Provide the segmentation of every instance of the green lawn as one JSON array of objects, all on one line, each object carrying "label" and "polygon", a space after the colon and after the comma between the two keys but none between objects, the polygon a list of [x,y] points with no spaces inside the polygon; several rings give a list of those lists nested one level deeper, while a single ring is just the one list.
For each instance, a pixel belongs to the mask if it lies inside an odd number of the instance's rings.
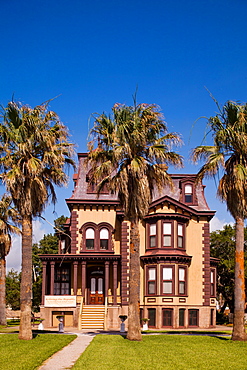
[{"label": "green lawn", "polygon": [[230,369],[247,370],[247,342],[234,342],[226,338],[203,336],[173,335],[157,335],[143,336],[143,342],[131,342],[119,335],[97,335],[76,363],[72,370],[81,369],[85,369],[89,370],[98,369],[131,369],[135,370],[154,369],[184,370],[193,369],[202,370],[217,369]]},{"label": "green lawn", "polygon": [[29,341],[19,340],[17,334],[0,334],[0,370],[33,370],[37,368],[48,358],[54,353],[58,351],[66,345],[76,338],[76,335],[67,335],[45,334],[40,334],[36,335],[34,339]]}]

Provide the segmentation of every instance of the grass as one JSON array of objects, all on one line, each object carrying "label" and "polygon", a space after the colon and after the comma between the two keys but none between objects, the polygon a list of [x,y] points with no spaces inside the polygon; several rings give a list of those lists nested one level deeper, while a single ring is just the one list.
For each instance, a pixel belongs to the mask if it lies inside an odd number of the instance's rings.
[{"label": "grass", "polygon": [[29,341],[19,340],[17,334],[4,334],[0,336],[1,345],[0,348],[0,370],[33,370],[37,368],[48,358],[53,354],[61,349],[75,339],[77,335],[67,335],[45,334],[41,334],[35,335],[34,339]]},{"label": "grass", "polygon": [[4,326],[0,325],[0,333],[15,333],[19,332],[19,326],[18,328],[10,326],[10,327],[8,326]]},{"label": "grass", "polygon": [[230,369],[247,370],[247,342],[234,342],[228,339],[219,337],[176,335],[157,335],[143,336],[142,342],[131,342],[119,335],[97,335],[73,367],[73,370],[84,369],[91,370],[106,369],[133,369],[137,370],[152,369],[186,370],[195,369],[205,370],[214,369]]},{"label": "grass", "polygon": [[226,334],[231,335],[232,333],[231,327],[230,329],[225,328],[227,329],[225,330],[218,331],[214,330],[210,330],[212,331],[206,330],[152,330],[142,331],[143,334],[157,333],[176,334],[193,334],[197,335],[199,334],[203,334],[212,335],[210,334],[218,335],[222,335]]}]

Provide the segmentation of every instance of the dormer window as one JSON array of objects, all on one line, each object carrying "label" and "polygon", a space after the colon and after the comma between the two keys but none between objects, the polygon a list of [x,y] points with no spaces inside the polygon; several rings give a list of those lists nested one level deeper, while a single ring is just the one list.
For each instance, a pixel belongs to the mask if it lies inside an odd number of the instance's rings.
[{"label": "dormer window", "polygon": [[185,203],[193,203],[193,188],[191,184],[186,184],[184,189],[185,199]]}]

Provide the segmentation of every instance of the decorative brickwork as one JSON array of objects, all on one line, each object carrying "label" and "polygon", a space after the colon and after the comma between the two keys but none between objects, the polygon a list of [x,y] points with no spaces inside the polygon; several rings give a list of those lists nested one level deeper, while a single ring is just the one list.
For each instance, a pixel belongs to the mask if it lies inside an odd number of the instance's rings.
[{"label": "decorative brickwork", "polygon": [[70,228],[71,236],[71,254],[76,254],[77,247],[78,229],[78,214],[76,211],[72,211],[71,214],[71,230]]},{"label": "decorative brickwork", "polygon": [[121,237],[121,257],[122,255],[121,262],[121,288],[122,304],[123,306],[128,305],[128,301],[129,289],[128,290],[129,282],[129,272],[128,274],[129,266],[129,231],[128,233],[129,228],[126,222],[122,222]]},{"label": "decorative brickwork", "polygon": [[209,223],[205,223],[202,229],[203,229],[203,235],[202,233],[203,239],[203,275],[202,273],[203,281],[203,305],[205,306],[209,306],[210,304],[210,236]]}]

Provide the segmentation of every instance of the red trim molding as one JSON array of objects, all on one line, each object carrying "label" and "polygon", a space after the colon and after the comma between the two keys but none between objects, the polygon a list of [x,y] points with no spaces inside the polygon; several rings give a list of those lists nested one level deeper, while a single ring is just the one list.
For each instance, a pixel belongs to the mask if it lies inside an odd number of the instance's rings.
[{"label": "red trim molding", "polygon": [[75,254],[76,252],[77,246],[78,228],[78,215],[77,211],[72,211],[71,214],[71,225],[70,229],[71,235],[71,254]]},{"label": "red trim molding", "polygon": [[127,223],[123,221],[121,231],[121,262],[121,287],[122,305],[127,307],[128,303],[129,290],[128,287],[129,281],[128,276],[129,278],[129,271],[128,273],[129,268],[128,263],[129,265],[129,228]]},{"label": "red trim molding", "polygon": [[203,284],[203,305],[205,306],[209,306],[210,304],[210,236],[209,223],[205,223],[202,229],[203,229],[203,235],[202,233],[203,239],[203,268],[202,275],[204,283]]}]

